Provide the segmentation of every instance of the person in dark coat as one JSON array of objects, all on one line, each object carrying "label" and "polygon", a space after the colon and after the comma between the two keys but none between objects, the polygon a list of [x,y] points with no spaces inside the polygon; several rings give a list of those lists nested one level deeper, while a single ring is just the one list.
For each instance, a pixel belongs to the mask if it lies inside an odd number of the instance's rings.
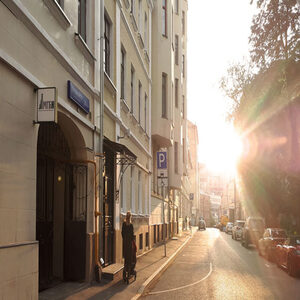
[{"label": "person in dark coat", "polygon": [[133,274],[135,273],[134,268],[135,268],[136,260],[136,250],[134,238],[133,225],[131,222],[131,215],[130,211],[128,211],[125,219],[122,226],[123,249],[124,263],[124,268],[123,272],[125,272],[125,266],[129,266],[130,268],[130,273]]}]

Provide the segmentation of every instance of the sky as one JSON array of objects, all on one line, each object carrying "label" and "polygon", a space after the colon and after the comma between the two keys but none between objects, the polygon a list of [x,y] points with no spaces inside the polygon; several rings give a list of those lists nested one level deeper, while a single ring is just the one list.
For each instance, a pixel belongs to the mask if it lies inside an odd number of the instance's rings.
[{"label": "sky", "polygon": [[225,120],[230,104],[230,100],[225,98],[224,94],[219,88],[219,82],[222,76],[226,75],[226,71],[230,63],[240,61],[249,55],[248,38],[250,34],[250,29],[252,17],[254,10],[254,5],[250,6],[250,0],[188,0],[188,54],[187,58],[188,78],[187,92],[188,96],[188,119],[197,125],[199,138],[199,161],[215,167],[225,164],[228,155],[231,151],[230,144],[235,144],[229,142],[234,135],[232,127]]}]

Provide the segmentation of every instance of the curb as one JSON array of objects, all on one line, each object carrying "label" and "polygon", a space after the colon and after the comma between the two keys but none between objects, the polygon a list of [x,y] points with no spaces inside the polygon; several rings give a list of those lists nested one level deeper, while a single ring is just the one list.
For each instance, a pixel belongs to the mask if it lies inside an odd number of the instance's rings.
[{"label": "curb", "polygon": [[150,286],[160,274],[164,272],[166,268],[170,265],[177,255],[183,248],[191,238],[193,236],[193,232],[191,235],[189,235],[182,245],[169,257],[167,261],[154,272],[142,285],[135,296],[130,299],[132,300],[136,300],[140,298],[143,294],[146,288]]}]

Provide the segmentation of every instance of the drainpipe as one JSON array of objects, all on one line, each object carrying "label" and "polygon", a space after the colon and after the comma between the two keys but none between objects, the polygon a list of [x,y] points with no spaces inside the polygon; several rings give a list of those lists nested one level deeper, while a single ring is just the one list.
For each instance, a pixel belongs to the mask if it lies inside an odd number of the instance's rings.
[{"label": "drainpipe", "polygon": [[[100,0],[100,113],[100,129],[99,150],[102,155],[103,153],[103,126],[104,104],[104,77],[103,52],[104,46],[103,48],[104,38],[104,0]],[[95,222],[95,228],[99,227],[99,235],[95,237],[100,248],[96,250],[98,251],[97,255],[98,259],[95,263],[96,263],[96,271],[99,275],[99,280],[101,280],[101,273],[97,271],[101,270],[101,265],[99,261],[99,253],[101,258],[103,255],[102,242],[99,243],[100,236],[102,237],[103,227],[103,178],[102,178],[104,163],[104,156],[99,162],[99,211],[102,217],[97,220],[99,222]]]}]

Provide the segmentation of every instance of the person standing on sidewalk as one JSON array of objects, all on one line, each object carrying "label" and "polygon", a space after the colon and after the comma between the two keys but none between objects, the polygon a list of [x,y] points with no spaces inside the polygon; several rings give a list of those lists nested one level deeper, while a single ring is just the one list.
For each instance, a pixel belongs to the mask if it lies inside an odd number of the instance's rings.
[{"label": "person standing on sidewalk", "polygon": [[134,238],[133,224],[131,222],[131,215],[130,211],[128,211],[125,219],[122,226],[123,249],[124,263],[123,276],[125,273],[125,269],[126,265],[130,270],[130,274],[135,274],[135,270],[134,270],[136,262],[136,248]]}]

